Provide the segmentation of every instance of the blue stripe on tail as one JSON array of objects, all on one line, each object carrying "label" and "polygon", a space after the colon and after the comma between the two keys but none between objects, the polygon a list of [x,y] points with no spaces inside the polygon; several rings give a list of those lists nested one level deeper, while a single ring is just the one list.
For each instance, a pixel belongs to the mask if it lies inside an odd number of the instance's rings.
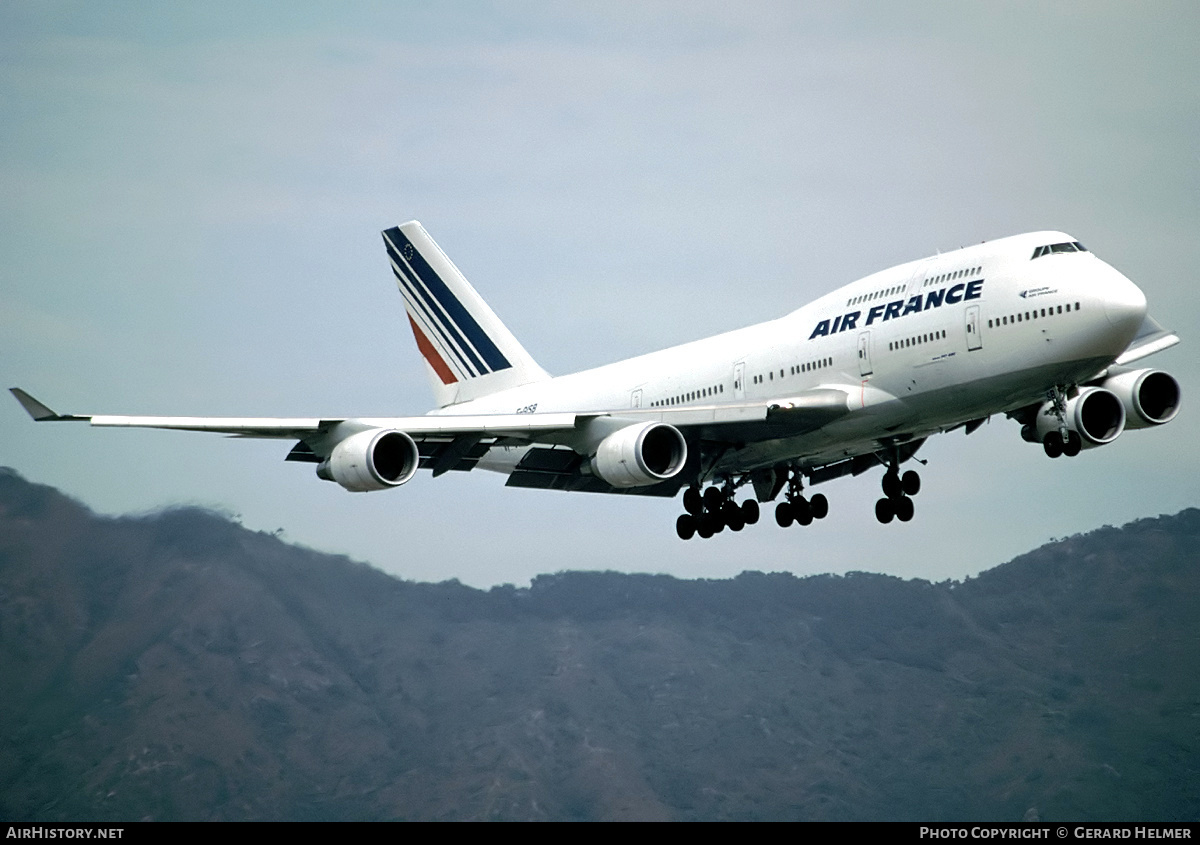
[{"label": "blue stripe on tail", "polygon": [[391,244],[385,242],[395,276],[406,299],[413,309],[436,334],[444,349],[468,378],[486,373],[485,366],[453,324],[448,323],[438,306],[424,286],[410,276],[405,264]]},{"label": "blue stripe on tail", "polygon": [[470,345],[462,344],[464,353],[477,363],[481,371],[494,372],[510,368],[512,365],[487,334],[415,247],[397,227],[385,232],[394,250],[392,257],[399,268],[405,266],[399,255],[404,253],[408,264],[422,285],[413,285],[424,299],[427,290],[449,319],[447,327],[452,333],[469,341]]}]

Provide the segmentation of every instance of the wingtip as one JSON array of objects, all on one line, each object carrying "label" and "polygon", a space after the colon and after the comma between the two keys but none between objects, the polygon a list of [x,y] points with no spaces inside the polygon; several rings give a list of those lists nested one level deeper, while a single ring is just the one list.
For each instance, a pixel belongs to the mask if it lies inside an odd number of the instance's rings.
[{"label": "wingtip", "polygon": [[38,421],[58,420],[63,418],[47,406],[36,399],[22,389],[14,387],[9,390],[33,420]]}]

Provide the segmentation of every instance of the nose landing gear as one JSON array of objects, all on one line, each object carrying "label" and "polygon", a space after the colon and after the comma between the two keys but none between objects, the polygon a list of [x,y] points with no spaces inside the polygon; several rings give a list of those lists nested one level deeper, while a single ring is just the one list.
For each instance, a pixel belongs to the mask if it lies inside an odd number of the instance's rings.
[{"label": "nose landing gear", "polygon": [[1070,457],[1078,455],[1082,447],[1082,441],[1079,433],[1070,429],[1066,423],[1066,398],[1063,391],[1057,385],[1048,392],[1047,399],[1058,422],[1058,428],[1048,431],[1043,438],[1043,447],[1047,456],[1053,459],[1063,455]]}]

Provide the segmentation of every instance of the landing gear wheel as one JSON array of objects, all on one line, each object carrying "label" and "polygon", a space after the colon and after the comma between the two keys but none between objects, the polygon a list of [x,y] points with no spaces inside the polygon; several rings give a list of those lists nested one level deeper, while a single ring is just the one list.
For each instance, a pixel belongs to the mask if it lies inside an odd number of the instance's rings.
[{"label": "landing gear wheel", "polygon": [[914,512],[914,505],[911,498],[905,497],[894,502],[894,507],[896,518],[903,522],[908,522],[913,518]]},{"label": "landing gear wheel", "polygon": [[1043,442],[1044,450],[1047,456],[1053,459],[1058,457],[1064,453],[1064,444],[1063,439],[1060,433],[1056,431],[1050,431],[1045,436]]},{"label": "landing gear wheel", "polygon": [[715,486],[711,486],[703,492],[703,503],[706,509],[711,512],[718,512],[726,499],[722,490]]},{"label": "landing gear wheel", "polygon": [[811,497],[809,502],[812,514],[815,519],[824,519],[828,513],[828,499],[822,494],[818,493]]},{"label": "landing gear wheel", "polygon": [[750,499],[741,504],[741,513],[743,522],[747,525],[752,525],[757,523],[760,517],[760,508],[758,503],[755,499]]},{"label": "landing gear wheel", "polygon": [[894,470],[890,470],[883,475],[882,484],[882,488],[885,496],[890,499],[897,499],[903,495],[903,490],[901,481],[898,473]]},{"label": "landing gear wheel", "polygon": [[1082,446],[1081,436],[1075,431],[1069,431],[1065,442],[1062,449],[1062,453],[1068,457],[1074,457],[1080,453]]},{"label": "landing gear wheel", "polygon": [[921,480],[919,474],[915,471],[911,470],[905,472],[901,478],[901,485],[904,493],[911,498],[919,493],[921,485]]},{"label": "landing gear wheel", "polygon": [[797,496],[791,503],[792,513],[797,523],[803,526],[807,526],[811,524],[814,518],[810,502],[804,496]]},{"label": "landing gear wheel", "polygon": [[781,502],[776,506],[775,513],[775,519],[778,525],[782,528],[786,528],[790,526],[794,519],[794,513],[791,504],[787,502]]},{"label": "landing gear wheel", "polygon": [[690,514],[682,514],[677,518],[676,525],[677,534],[681,540],[687,541],[691,539],[697,532],[696,518]]},{"label": "landing gear wheel", "polygon": [[740,508],[731,501],[726,501],[721,510],[721,517],[726,526],[735,532],[740,531],[745,527],[745,523],[742,517]]},{"label": "landing gear wheel", "polygon": [[686,512],[693,516],[698,516],[703,513],[704,503],[700,491],[697,487],[689,487],[685,492],[683,496],[683,505]]},{"label": "landing gear wheel", "polygon": [[886,497],[878,500],[875,507],[875,512],[877,520],[883,524],[890,523],[896,515],[893,500]]},{"label": "landing gear wheel", "polygon": [[708,539],[712,537],[714,533],[712,529],[708,516],[697,518],[696,534],[703,539]]}]

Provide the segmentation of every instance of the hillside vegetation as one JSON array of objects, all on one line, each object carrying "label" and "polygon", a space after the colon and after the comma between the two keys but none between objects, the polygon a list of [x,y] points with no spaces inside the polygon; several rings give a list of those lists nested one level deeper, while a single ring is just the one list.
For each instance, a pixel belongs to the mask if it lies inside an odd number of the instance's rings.
[{"label": "hillside vegetation", "polygon": [[53,490],[1,471],[0,493],[0,815],[12,820],[351,819],[894,819],[1193,820],[1200,816],[1200,511],[1193,510],[1054,542],[967,582],[934,584],[866,574],[809,577],[749,572],[728,581],[690,581],[661,576],[568,572],[539,577],[526,589],[407,583],[350,560],[298,548],[205,511],[186,509],[139,517],[101,518]]}]

